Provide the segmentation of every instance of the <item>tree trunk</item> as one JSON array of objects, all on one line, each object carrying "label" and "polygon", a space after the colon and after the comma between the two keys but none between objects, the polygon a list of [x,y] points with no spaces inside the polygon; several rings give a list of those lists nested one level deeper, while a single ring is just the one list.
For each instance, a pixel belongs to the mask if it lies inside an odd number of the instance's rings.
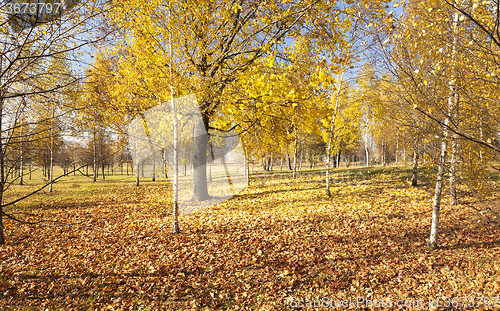
[{"label": "tree trunk", "polygon": [[419,155],[417,151],[415,150],[413,155],[413,159],[412,176],[412,187],[417,187],[418,183],[417,175],[418,163]]},{"label": "tree trunk", "polygon": [[382,166],[386,166],[386,160],[385,156],[386,154],[385,150],[386,151],[385,145],[386,143],[385,138],[384,136],[382,143]]},{"label": "tree trunk", "polygon": [[398,161],[399,145],[399,135],[397,135],[396,150],[395,156],[395,160],[396,164],[400,163]]},{"label": "tree trunk", "polygon": [[197,201],[203,201],[211,198],[208,193],[206,163],[207,158],[206,158],[208,143],[208,132],[209,116],[202,116],[203,120],[195,124],[195,133],[193,151],[194,152],[193,157],[194,174],[193,175],[193,199]]},{"label": "tree trunk", "polygon": [[[172,82],[170,84],[170,94],[171,108],[173,120],[173,175],[174,173],[173,182],[173,234],[177,234],[180,232],[179,219],[178,194],[179,191],[178,186],[178,126],[177,111],[176,104],[174,98],[174,88]],[[171,35],[169,32],[169,52],[171,58],[172,56],[172,48]],[[169,66],[169,70],[170,78],[172,78],[172,66]],[[169,22],[171,17],[170,6],[169,2]]]},{"label": "tree trunk", "polygon": [[456,185],[456,172],[457,158],[458,146],[457,135],[453,133],[452,138],[451,154],[450,165],[449,173],[450,195],[450,204],[451,206],[455,206],[457,202]]},{"label": "tree trunk", "polygon": [[139,186],[139,163],[137,160],[136,166],[136,170],[135,168],[136,174],[136,186]]},{"label": "tree trunk", "polygon": [[407,164],[406,155],[406,147],[404,144],[403,149],[403,161],[405,165]]},{"label": "tree trunk", "polygon": [[[4,245],[5,241],[3,221],[3,209],[1,205],[3,204],[3,195],[5,188],[5,162],[4,151],[3,138],[2,131],[0,131],[0,245]],[[0,100],[0,129],[2,128],[3,124],[2,125],[3,107],[3,97]],[[0,93],[4,92],[1,89]],[[3,94],[0,94],[0,96],[3,96]],[[1,60],[0,65],[1,67]]]},{"label": "tree trunk", "polygon": [[330,171],[329,173],[330,165],[332,148],[332,144],[334,135],[335,127],[335,123],[339,105],[340,99],[340,94],[341,94],[344,72],[342,72],[337,89],[334,100],[335,100],[335,105],[334,112],[330,127],[328,142],[327,148],[326,171],[326,193],[327,197],[331,197],[330,186]]},{"label": "tree trunk", "polygon": [[23,185],[24,183],[24,164],[23,153],[24,155],[22,136],[22,126],[21,128],[21,133],[20,150],[20,170],[19,168],[20,180],[19,185]]},{"label": "tree trunk", "polygon": [[296,179],[297,164],[298,150],[298,131],[296,126],[294,126],[294,156],[293,171],[292,178],[295,179]]},{"label": "tree trunk", "polygon": [[290,156],[287,152],[287,157],[288,165],[290,172],[292,170],[291,159],[290,160]]},{"label": "tree trunk", "polygon": [[[458,148],[457,134],[453,132],[452,136],[451,151],[450,167],[449,171],[450,197],[450,205],[455,206],[457,201],[456,190],[456,177],[455,173],[456,169]],[[451,119],[451,124],[457,125],[459,120],[458,119],[459,97],[456,85],[456,68],[453,68],[453,73],[452,78],[450,82],[450,91],[451,93],[449,105],[449,115]],[[458,15],[459,14],[455,13],[455,19],[453,27],[454,34],[453,45],[452,61],[454,66],[455,58],[456,50],[458,38],[457,39],[458,27]]]},{"label": "tree trunk", "polygon": [[301,170],[303,161],[303,148],[302,143],[300,143],[300,147],[301,153],[300,151],[299,166],[299,170]]},{"label": "tree trunk", "polygon": [[436,249],[438,246],[438,235],[439,217],[442,189],[444,171],[444,167],[446,159],[447,151],[447,143],[446,138],[447,134],[447,130],[445,128],[444,136],[441,143],[441,151],[438,168],[438,172],[436,182],[435,192],[433,204],[432,217],[431,230],[429,242],[428,247],[431,249]]},{"label": "tree trunk", "polygon": [[163,148],[161,150],[162,156],[162,160],[163,168],[162,166],[163,170],[165,179],[168,179],[168,175],[166,162],[165,149]]},{"label": "tree trunk", "polygon": [[[483,140],[483,128],[482,115],[480,118],[480,124],[479,131],[480,139]],[[479,152],[480,161],[482,164],[483,160],[483,156],[482,149],[481,146]]]},{"label": "tree trunk", "polygon": [[153,172],[152,173],[152,181],[154,182],[156,179],[156,173],[155,175],[156,167],[156,157],[155,150],[153,147],[152,157],[153,161],[152,168]]},{"label": "tree trunk", "polygon": [[105,179],[105,165],[104,160],[102,163],[101,161],[102,173],[102,177],[104,181]]},{"label": "tree trunk", "polygon": [[[455,111],[458,95],[456,89],[455,73],[453,75],[449,82],[450,94],[448,101],[448,114],[445,120],[445,125],[443,128],[443,136],[441,144],[441,152],[439,161],[434,200],[433,207],[431,229],[428,247],[435,250],[438,246],[438,236],[439,218],[442,189],[443,179],[447,154],[447,147],[448,131],[447,126],[450,124],[452,115]],[[456,30],[458,22],[458,13],[455,13],[453,26],[454,38],[452,56],[452,62],[454,61],[457,41]]]},{"label": "tree trunk", "polygon": [[52,192],[53,190],[53,181],[52,183],[53,177],[53,160],[54,146],[53,127],[53,120],[55,116],[54,113],[55,115],[54,109],[53,111],[51,121],[51,125],[50,138],[51,142],[50,153],[49,180],[49,192]]},{"label": "tree trunk", "polygon": [[249,167],[248,151],[246,147],[245,148],[245,155],[244,159],[245,161],[244,165],[246,181],[248,187],[250,185],[250,181],[249,174],[250,176]]},{"label": "tree trunk", "polygon": [[368,134],[366,134],[365,141],[365,150],[366,162],[366,166],[370,166],[370,159],[368,143]]},{"label": "tree trunk", "polygon": [[97,168],[97,159],[96,150],[96,135],[95,130],[94,128],[93,134],[94,138],[93,136],[93,182],[96,182],[97,178],[98,171]]}]

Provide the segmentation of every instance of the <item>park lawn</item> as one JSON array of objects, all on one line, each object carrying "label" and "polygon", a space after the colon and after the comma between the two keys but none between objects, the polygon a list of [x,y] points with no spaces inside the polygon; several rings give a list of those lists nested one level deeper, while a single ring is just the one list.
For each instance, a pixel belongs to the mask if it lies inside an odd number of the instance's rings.
[{"label": "park lawn", "polygon": [[[433,171],[423,172],[421,187],[409,188],[409,167],[373,168],[352,167],[335,170],[336,183],[332,187],[333,198],[325,198],[319,170],[308,170],[299,175],[296,181],[290,180],[290,173],[254,174],[251,185],[230,200],[211,208],[181,217],[181,235],[171,235],[171,187],[166,181],[143,181],[140,187],[135,187],[133,176],[114,176],[96,183],[77,176],[56,184],[54,193],[40,193],[6,210],[25,220],[37,221],[43,218],[48,226],[24,225],[5,219],[7,245],[0,247],[0,310],[63,310],[82,310],[291,310],[290,301],[327,299],[340,300],[367,297],[373,301],[420,300],[427,305],[430,298],[445,303],[444,297],[500,297],[500,226],[489,213],[479,213],[463,203],[451,209],[444,195],[440,228],[440,250],[430,251],[425,247],[430,228]],[[482,207],[466,188],[460,188],[461,198],[477,207]],[[15,186],[10,196],[28,191],[29,186]],[[487,203],[499,211],[498,197],[490,197]],[[497,194],[499,185],[492,181]],[[70,222],[74,227],[61,226]]]}]

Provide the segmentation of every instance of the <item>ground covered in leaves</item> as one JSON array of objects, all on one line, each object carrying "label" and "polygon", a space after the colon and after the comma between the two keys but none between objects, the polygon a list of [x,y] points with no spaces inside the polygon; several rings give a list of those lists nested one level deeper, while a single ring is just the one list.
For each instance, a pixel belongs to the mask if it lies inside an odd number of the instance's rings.
[{"label": "ground covered in leaves", "polygon": [[[498,297],[500,292],[500,225],[487,213],[481,214],[462,204],[451,209],[445,196],[442,211],[439,250],[429,251],[425,246],[429,234],[432,191],[431,182],[416,188],[409,187],[406,174],[397,174],[393,171],[363,172],[363,178],[338,178],[333,187],[333,198],[325,197],[319,174],[302,175],[296,182],[282,177],[252,180],[253,185],[237,196],[213,208],[181,217],[181,235],[171,235],[170,188],[166,183],[149,184],[136,188],[131,183],[116,185],[93,195],[77,197],[67,194],[59,200],[54,197],[41,206],[19,207],[9,209],[24,219],[37,220],[41,217],[55,221],[44,224],[77,223],[80,227],[22,225],[6,219],[7,245],[0,247],[0,309],[11,310],[187,310],[291,310],[293,301],[326,299],[339,300],[365,298],[374,301],[422,300],[428,310],[428,300],[439,298],[445,303],[444,297]],[[461,196],[467,198],[467,192],[462,191]],[[366,307],[366,302],[357,308]]]}]

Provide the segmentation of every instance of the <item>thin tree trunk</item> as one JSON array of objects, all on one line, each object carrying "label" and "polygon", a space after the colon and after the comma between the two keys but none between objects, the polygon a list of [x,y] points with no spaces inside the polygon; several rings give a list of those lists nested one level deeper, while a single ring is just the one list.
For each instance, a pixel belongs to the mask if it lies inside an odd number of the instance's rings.
[{"label": "thin tree trunk", "polygon": [[385,155],[386,154],[385,150],[385,146],[386,142],[385,143],[385,138],[384,136],[382,143],[382,166],[386,166],[386,162]]},{"label": "thin tree trunk", "polygon": [[458,146],[457,135],[453,133],[452,138],[451,154],[450,165],[449,173],[450,193],[450,204],[451,206],[455,206],[457,202],[456,185],[456,172],[457,158]]},{"label": "thin tree trunk", "polygon": [[273,152],[271,152],[270,162],[269,165],[270,171],[274,170],[273,169],[273,163],[274,161],[273,156]]},{"label": "thin tree trunk", "polygon": [[[444,134],[441,144],[441,151],[438,168],[438,172],[436,182],[435,193],[433,203],[432,217],[430,237],[428,247],[431,249],[436,249],[438,246],[438,235],[439,217],[442,189],[444,171],[444,167],[446,159],[447,151],[447,140],[446,142],[447,131],[445,127]],[[445,120],[448,121],[448,118]],[[445,123],[448,124],[448,122]]]},{"label": "thin tree trunk", "polygon": [[152,156],[153,160],[151,161],[153,161],[152,170],[153,170],[152,175],[152,181],[154,182],[156,179],[156,173],[155,175],[156,167],[156,157],[155,150],[153,147],[153,152]]},{"label": "thin tree trunk", "polygon": [[97,178],[98,171],[97,168],[97,161],[96,156],[97,158],[96,151],[96,136],[95,129],[94,127],[93,136],[94,136],[93,139],[93,182],[96,182]]},{"label": "thin tree trunk", "polygon": [[[458,13],[455,13],[454,20],[453,28],[454,36],[453,41],[452,62],[454,67],[453,70],[452,78],[450,82],[451,100],[449,107],[449,114],[451,118],[452,124],[458,125],[459,96],[456,84],[457,75],[455,62],[456,60],[456,54],[458,39]],[[451,154],[449,175],[450,177],[449,184],[450,182],[450,202],[451,206],[455,206],[457,202],[456,185],[456,170],[457,160],[458,146],[457,133],[452,134]]]},{"label": "thin tree trunk", "polygon": [[406,147],[404,144],[403,149],[403,161],[405,165],[407,164],[406,155]]},{"label": "thin tree trunk", "polygon": [[368,133],[366,133],[365,142],[365,152],[366,162],[366,166],[370,166],[370,157],[368,143]]},{"label": "thin tree trunk", "polygon": [[[209,181],[212,181],[212,164],[214,160],[213,148],[211,139],[209,136],[209,153],[210,157],[209,166]],[[246,161],[246,156],[245,159]],[[245,172],[246,174],[246,171]]]},{"label": "thin tree trunk", "polygon": [[415,150],[413,155],[413,159],[412,176],[412,187],[417,187],[418,183],[417,175],[418,163],[419,155],[417,151]]},{"label": "thin tree trunk", "polygon": [[399,162],[398,160],[399,148],[399,135],[397,135],[396,149],[395,160],[396,164],[400,163]]},{"label": "thin tree trunk", "polygon": [[[480,136],[480,139],[483,140],[483,127],[482,116],[480,116],[480,128],[479,126],[480,134],[479,132]],[[481,146],[479,152],[480,161],[482,164],[483,160],[483,154]]]},{"label": "thin tree trunk", "polygon": [[[177,235],[180,231],[179,222],[178,190],[178,137],[178,130],[177,109],[176,104],[174,98],[174,90],[173,83],[171,80],[170,87],[170,95],[171,107],[173,119],[173,169],[174,173],[173,182],[173,233]],[[171,59],[173,55],[172,50],[172,39],[169,31],[169,51]],[[169,22],[171,21],[170,2],[169,3],[169,11],[168,16]],[[172,66],[169,66],[169,71],[170,77],[172,80]]]},{"label": "thin tree trunk", "polygon": [[136,174],[136,186],[139,186],[139,163],[137,160],[136,166],[136,170],[135,168]]},{"label": "thin tree trunk", "polygon": [[296,126],[294,126],[294,156],[293,171],[292,178],[295,179],[296,179],[297,166],[298,160],[297,162],[298,152],[298,131]]},{"label": "thin tree trunk", "polygon": [[329,173],[330,165],[332,148],[332,144],[334,135],[335,127],[335,123],[339,105],[342,86],[344,76],[344,72],[342,72],[337,89],[334,100],[335,100],[335,105],[333,117],[331,123],[327,148],[326,171],[326,195],[331,198],[330,185],[330,171]]},{"label": "thin tree trunk", "polygon": [[50,154],[50,158],[49,177],[49,192],[52,192],[53,190],[53,159],[54,147],[53,120],[55,116],[55,112],[53,107],[53,111],[51,119],[51,126],[50,137],[51,141]]},{"label": "thin tree trunk", "polygon": [[24,155],[22,135],[22,128],[21,126],[21,130],[20,152],[20,180],[19,184],[22,185],[24,184],[24,162],[23,155]]},{"label": "thin tree trunk", "polygon": [[247,186],[251,185],[250,184],[249,171],[248,151],[246,147],[245,148],[245,155],[244,160],[245,160],[244,164],[245,174]]},{"label": "thin tree trunk", "polygon": [[[5,164],[4,151],[3,138],[2,131],[0,131],[0,245],[4,245],[5,241],[3,221],[3,209],[1,205],[3,204],[3,195],[5,188]],[[3,99],[0,99],[0,129],[2,128],[3,110]],[[1,66],[1,58],[0,60],[0,68]],[[0,93],[4,93],[1,89]],[[0,94],[2,97],[3,98],[3,94]]]},{"label": "thin tree trunk", "polygon": [[167,166],[166,161],[165,148],[163,148],[161,149],[162,155],[162,159],[164,175],[165,179],[169,179],[168,178]]},{"label": "thin tree trunk", "polygon": [[[435,250],[438,246],[438,236],[439,218],[443,179],[447,154],[447,147],[448,131],[447,127],[451,121],[450,119],[456,108],[457,98],[458,95],[456,89],[455,73],[453,75],[449,83],[450,91],[450,95],[448,99],[448,114],[445,120],[445,125],[443,128],[443,136],[441,144],[441,152],[439,161],[434,200],[433,205],[431,229],[428,247]],[[452,56],[452,62],[454,62],[457,39],[456,33],[458,21],[458,13],[455,13],[453,26],[454,38]]]},{"label": "thin tree trunk", "polygon": [[299,166],[299,170],[303,169],[302,168],[303,158],[303,148],[302,143],[300,143],[300,147],[301,153],[300,151]]}]

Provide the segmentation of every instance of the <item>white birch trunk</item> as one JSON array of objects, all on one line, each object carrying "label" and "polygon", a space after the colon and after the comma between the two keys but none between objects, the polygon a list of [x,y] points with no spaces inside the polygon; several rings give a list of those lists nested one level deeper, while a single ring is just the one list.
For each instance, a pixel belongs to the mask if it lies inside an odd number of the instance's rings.
[{"label": "white birch trunk", "polygon": [[295,179],[296,179],[297,163],[298,163],[297,159],[298,155],[298,131],[296,126],[294,126],[295,131],[294,132],[294,155],[293,170],[293,174],[292,178]]},{"label": "white birch trunk", "polygon": [[53,125],[53,121],[55,114],[54,107],[53,110],[51,120],[51,125],[50,138],[51,140],[50,153],[49,180],[49,192],[52,192],[53,190],[53,158],[54,140]]},{"label": "white birch trunk", "polygon": [[[447,127],[450,123],[451,115],[455,109],[455,105],[457,97],[455,76],[454,75],[450,81],[450,95],[448,99],[448,114],[445,120],[445,125],[443,129],[443,136],[441,144],[441,150],[438,168],[433,206],[431,228],[430,236],[428,246],[431,249],[436,249],[438,246],[438,231],[439,223],[440,207],[442,192],[442,188],[447,152],[447,147],[448,131]],[[454,13],[454,23],[453,27],[455,33],[458,21],[458,13]],[[455,35],[452,58],[455,58],[456,46],[456,37]]]},{"label": "white birch trunk", "polygon": [[[479,127],[480,133],[479,133],[480,135],[480,139],[483,140],[483,128],[482,115],[480,118],[480,129]],[[482,149],[481,146],[479,152],[480,161],[482,164],[483,160],[483,156]]]},{"label": "white birch trunk", "polygon": [[96,136],[95,127],[93,130],[93,182],[96,182],[97,178],[97,171],[96,146]]},{"label": "white birch trunk", "polygon": [[344,79],[344,71],[340,77],[338,86],[335,95],[334,100],[335,104],[334,113],[331,123],[329,134],[329,138],[327,147],[326,162],[326,195],[331,198],[330,185],[330,173],[329,171],[331,163],[331,159],[332,145],[334,135],[335,127],[335,123],[339,104],[340,100],[340,96],[342,88],[342,84]]},{"label": "white birch trunk", "polygon": [[23,142],[23,135],[22,128],[21,126],[20,151],[20,180],[19,185],[23,185],[24,183],[24,162],[23,155],[24,157]]},{"label": "white birch trunk", "polygon": [[[457,200],[456,191],[456,170],[458,147],[458,137],[456,133],[452,133],[452,139],[451,154],[449,174],[450,178],[449,180],[450,186],[450,205],[452,206],[456,205]],[[450,122],[455,124],[458,123],[458,110],[459,100],[457,88],[456,83],[457,74],[456,73],[456,66],[453,70],[452,78],[450,82],[450,93],[451,91],[449,106],[449,115],[451,119]],[[454,34],[452,52],[452,61],[454,67],[455,65],[457,48],[457,44],[458,38],[457,39],[458,27],[458,13],[455,13],[454,20],[453,28]]]},{"label": "white birch trunk", "polygon": [[[179,217],[178,194],[178,132],[178,128],[177,111],[176,104],[174,98],[174,90],[173,83],[174,82],[170,81],[170,97],[173,120],[173,169],[174,173],[173,184],[173,233],[177,235],[180,231],[179,224]],[[169,34],[169,46],[170,58],[172,59],[173,55],[172,50],[171,34]],[[169,66],[170,74],[171,79],[172,77],[172,66]],[[170,6],[169,9],[169,23],[171,18]]]}]

